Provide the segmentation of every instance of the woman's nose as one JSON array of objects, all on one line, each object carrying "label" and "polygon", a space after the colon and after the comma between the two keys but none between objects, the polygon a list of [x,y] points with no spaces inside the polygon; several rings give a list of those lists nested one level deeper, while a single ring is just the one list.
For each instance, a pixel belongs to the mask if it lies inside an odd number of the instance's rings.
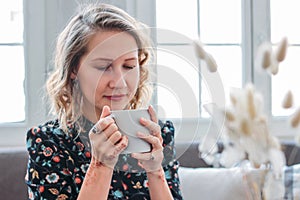
[{"label": "woman's nose", "polygon": [[112,88],[123,88],[127,87],[126,80],[126,73],[122,71],[123,70],[119,68],[117,69],[112,70],[111,79],[109,83],[109,86]]}]

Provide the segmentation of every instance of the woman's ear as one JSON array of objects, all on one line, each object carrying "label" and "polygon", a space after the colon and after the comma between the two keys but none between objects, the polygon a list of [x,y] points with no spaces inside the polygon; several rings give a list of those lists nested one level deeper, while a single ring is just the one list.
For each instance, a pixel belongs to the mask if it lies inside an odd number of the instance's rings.
[{"label": "woman's ear", "polygon": [[78,71],[77,67],[76,67],[72,69],[70,77],[73,81],[74,80],[77,78]]},{"label": "woman's ear", "polygon": [[71,72],[70,78],[73,80],[75,80],[77,76],[77,73]]}]

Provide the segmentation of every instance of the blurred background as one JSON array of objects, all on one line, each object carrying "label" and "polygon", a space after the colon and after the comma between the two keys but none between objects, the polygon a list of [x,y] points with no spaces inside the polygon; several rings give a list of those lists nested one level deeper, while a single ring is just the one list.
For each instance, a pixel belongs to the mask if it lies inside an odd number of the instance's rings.
[{"label": "blurred background", "polygon": [[[300,29],[298,25],[300,0],[225,0],[163,0],[159,1],[151,0],[140,1],[136,0],[77,1],[71,0],[12,0],[0,2],[0,58],[1,62],[0,73],[0,147],[25,146],[25,136],[28,129],[32,126],[42,123],[49,118],[47,105],[44,100],[44,84],[48,74],[53,68],[52,61],[56,38],[80,4],[90,2],[101,2],[113,4],[125,10],[135,17],[149,26],[156,50],[157,58],[152,64],[153,72],[153,84],[156,89],[151,103],[156,107],[160,119],[170,119],[175,123],[177,141],[188,141],[199,140],[210,129],[212,121],[202,106],[207,103],[216,102],[227,106],[231,88],[241,88],[251,81],[263,96],[265,113],[268,117],[271,133],[282,140],[292,140],[299,130],[290,128],[288,121],[289,117],[300,105],[300,93],[297,89],[300,81],[298,75],[300,64]],[[275,49],[283,37],[287,37],[289,44],[286,59],[280,64],[278,74],[274,75],[258,70],[255,62],[257,50],[260,44],[266,41],[270,41]],[[205,48],[215,59],[219,70],[213,74],[208,74],[203,62],[198,60],[195,56],[193,45],[193,40],[199,40],[203,43]],[[285,94],[290,89],[294,95],[294,106],[289,109],[283,109],[281,103]]]}]

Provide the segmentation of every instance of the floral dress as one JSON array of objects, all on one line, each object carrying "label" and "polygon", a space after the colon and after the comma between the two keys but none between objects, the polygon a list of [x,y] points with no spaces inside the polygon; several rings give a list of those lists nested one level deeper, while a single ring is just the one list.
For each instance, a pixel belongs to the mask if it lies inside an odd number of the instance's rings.
[{"label": "floral dress", "polygon": [[[27,172],[25,179],[28,186],[28,191],[29,199],[37,199],[44,200],[57,199],[61,200],[68,199],[76,199],[78,195],[91,160],[91,155],[88,132],[94,124],[84,118],[84,131],[78,133],[79,129],[74,126],[68,126],[69,134],[64,133],[60,127],[58,120],[50,121],[40,126],[31,128],[27,133],[27,149],[29,154]],[[139,166],[137,160],[131,157],[130,154],[121,154],[114,170],[111,182],[111,186],[109,192],[108,199],[150,199],[147,176],[145,172]],[[160,120],[161,131],[163,139],[164,153],[164,159],[162,165],[165,172],[165,177],[174,199],[182,199],[182,195],[180,191],[180,184],[178,176],[178,171],[179,163],[175,160],[174,141],[174,128],[172,122],[167,121],[163,124]]]}]

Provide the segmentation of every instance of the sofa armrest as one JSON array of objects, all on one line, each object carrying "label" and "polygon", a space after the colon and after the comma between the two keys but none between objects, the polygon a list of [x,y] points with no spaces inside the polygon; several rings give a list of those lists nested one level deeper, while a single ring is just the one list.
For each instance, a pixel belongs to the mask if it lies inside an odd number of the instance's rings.
[{"label": "sofa armrest", "polygon": [[202,159],[200,157],[200,153],[198,149],[199,143],[195,142],[191,143],[187,142],[177,142],[175,146],[176,152],[176,157],[180,164],[180,166],[185,167],[193,168],[202,167],[211,167],[210,165],[206,164],[206,162]]}]

